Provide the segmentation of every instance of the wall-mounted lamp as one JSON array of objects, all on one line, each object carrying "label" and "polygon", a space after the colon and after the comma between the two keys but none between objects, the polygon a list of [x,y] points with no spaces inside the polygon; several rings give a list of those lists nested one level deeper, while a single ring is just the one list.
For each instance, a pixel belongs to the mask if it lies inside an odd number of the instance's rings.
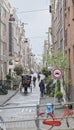
[{"label": "wall-mounted lamp", "polygon": [[50,4],[49,7],[49,12],[52,13],[52,9]]},{"label": "wall-mounted lamp", "polygon": [[15,62],[19,62],[20,61],[20,57],[15,57]]},{"label": "wall-mounted lamp", "polygon": [[15,21],[15,17],[14,19],[13,14],[10,14],[9,22],[10,21]]},{"label": "wall-mounted lamp", "polygon": [[26,42],[27,44],[28,40],[26,37],[24,42]]}]

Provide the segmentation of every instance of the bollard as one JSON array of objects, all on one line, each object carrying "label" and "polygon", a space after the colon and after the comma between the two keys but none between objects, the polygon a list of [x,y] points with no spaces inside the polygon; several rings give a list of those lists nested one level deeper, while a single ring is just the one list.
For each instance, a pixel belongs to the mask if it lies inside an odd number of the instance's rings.
[{"label": "bollard", "polygon": [[36,110],[37,113],[35,122],[36,124],[37,130],[40,130],[39,126],[40,128],[39,121],[39,105],[37,105]]}]

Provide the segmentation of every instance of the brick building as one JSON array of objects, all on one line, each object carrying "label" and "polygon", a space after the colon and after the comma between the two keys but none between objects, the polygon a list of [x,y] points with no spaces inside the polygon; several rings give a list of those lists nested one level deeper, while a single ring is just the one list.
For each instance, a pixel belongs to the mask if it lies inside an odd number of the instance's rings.
[{"label": "brick building", "polygon": [[72,81],[71,82],[70,90],[71,94],[71,100],[74,101],[74,0],[65,0],[65,4],[64,2],[65,6],[65,13],[64,11],[65,15],[64,17],[65,19],[65,52],[68,58],[69,63],[68,76],[68,80]]},{"label": "brick building", "polygon": [[74,101],[74,0],[51,0],[51,5],[52,21],[52,37],[53,45],[53,49],[57,51],[58,50],[62,51],[64,55],[65,54],[66,54],[68,58],[68,62],[69,66],[67,73],[67,77],[66,77],[68,82],[71,84],[68,85],[70,92],[70,97],[71,101]]},{"label": "brick building", "polygon": [[0,79],[4,79],[7,72],[7,67],[8,69],[7,65],[8,67],[8,50],[9,36],[9,30],[8,32],[9,29],[8,28],[9,14],[10,5],[8,1],[2,0],[0,2]]}]

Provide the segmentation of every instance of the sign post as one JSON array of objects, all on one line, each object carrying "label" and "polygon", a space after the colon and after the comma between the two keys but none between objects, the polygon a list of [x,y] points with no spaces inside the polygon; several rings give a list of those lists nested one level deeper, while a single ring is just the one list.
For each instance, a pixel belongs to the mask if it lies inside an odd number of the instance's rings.
[{"label": "sign post", "polygon": [[56,93],[57,83],[57,79],[63,78],[62,77],[62,69],[60,68],[56,68],[54,69],[53,69],[51,73],[53,78],[56,79],[55,93],[54,96],[54,105],[55,103]]}]

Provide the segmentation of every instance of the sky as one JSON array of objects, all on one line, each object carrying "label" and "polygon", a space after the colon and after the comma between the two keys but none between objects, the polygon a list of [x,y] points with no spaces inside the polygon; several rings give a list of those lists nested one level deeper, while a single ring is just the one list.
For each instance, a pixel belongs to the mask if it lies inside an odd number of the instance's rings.
[{"label": "sky", "polygon": [[[20,21],[26,23],[24,24],[25,28],[26,36],[29,40],[30,42],[30,46],[32,50],[33,54],[35,54],[37,58],[40,58],[43,52],[43,50],[44,40],[47,39],[47,33],[45,32],[48,32],[48,27],[52,26],[51,25],[51,17],[49,11],[50,0],[9,0],[9,1],[14,8],[15,6],[17,13],[17,15]],[[40,9],[43,9],[43,11],[40,11]]]}]

